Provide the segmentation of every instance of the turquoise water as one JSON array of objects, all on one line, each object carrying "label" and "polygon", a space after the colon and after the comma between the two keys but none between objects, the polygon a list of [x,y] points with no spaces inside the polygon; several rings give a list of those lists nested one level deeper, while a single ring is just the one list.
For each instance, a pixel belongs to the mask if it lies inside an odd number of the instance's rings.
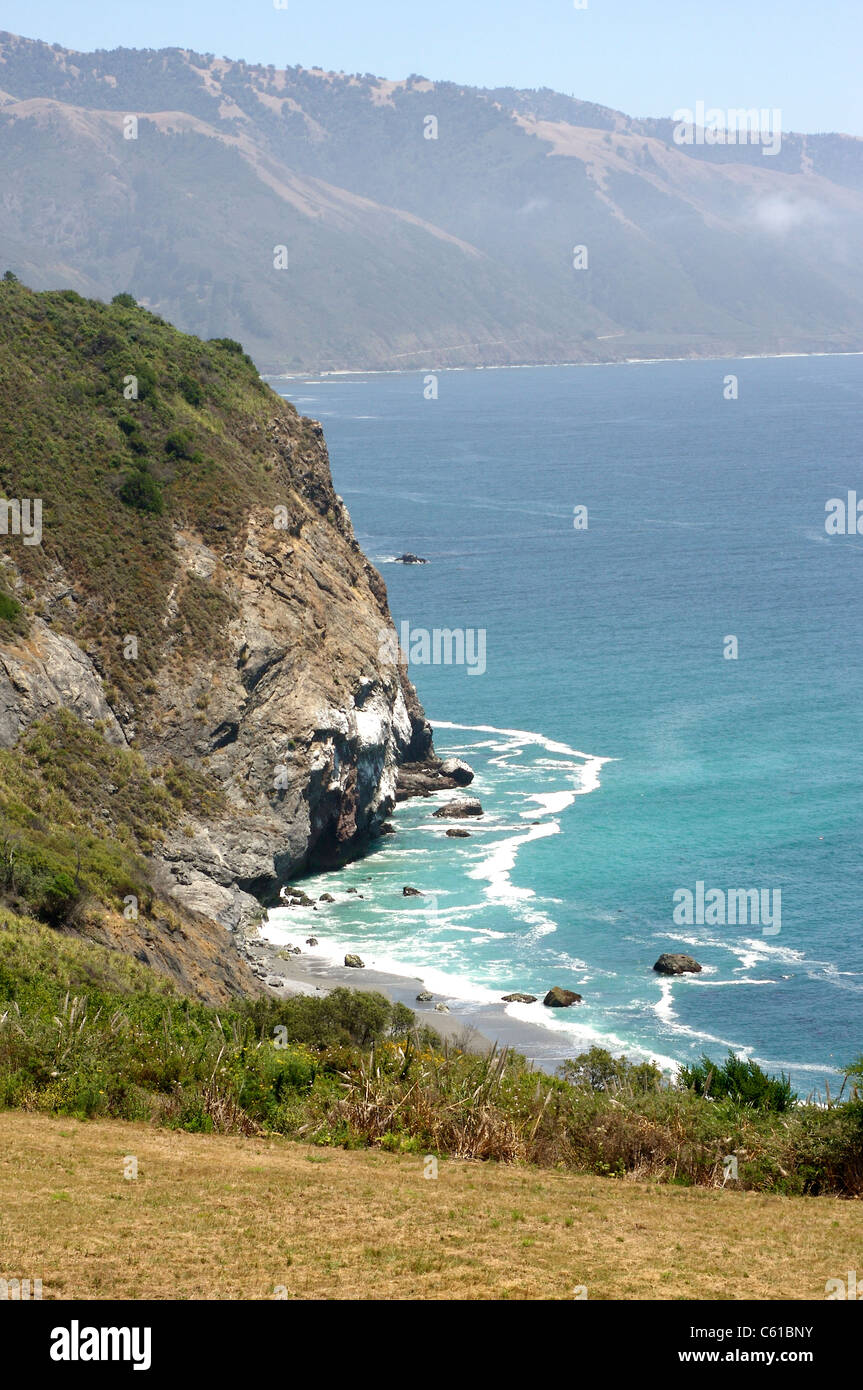
[{"label": "turquoise water", "polygon": [[[732,1046],[809,1091],[863,1050],[863,894],[860,865],[863,824],[863,624],[860,617],[863,537],[825,534],[825,502],[863,485],[859,422],[863,398],[863,357],[832,357],[440,373],[438,400],[425,400],[423,374],[294,380],[279,389],[325,426],[336,487],[349,506],[359,543],[383,572],[397,625],[485,631],[486,670],[471,675],[466,665],[410,665],[441,751],[469,759],[486,815],[465,840],[447,839],[428,802],[412,801],[397,812],[398,834],[361,862],[322,882],[340,901],[315,923],[324,950],[358,949],[368,963],[418,974],[447,997],[480,1003],[515,989],[541,995],[555,982],[581,992],[585,1004],[560,1015],[536,1005],[512,1007],[513,1015],[548,1027],[550,1053],[570,1052],[594,1042],[671,1064]],[[674,922],[673,894],[701,882],[709,889],[781,891],[781,927]],[[688,950],[705,966],[702,975],[664,981],[650,967],[665,950]],[[405,549],[428,558],[425,567],[391,563]],[[739,400],[723,399],[726,374],[739,377]],[[402,884],[417,885],[433,897],[403,901]],[[575,506],[588,507],[588,530],[573,527]],[[722,655],[729,636],[738,638],[738,660]]]}]

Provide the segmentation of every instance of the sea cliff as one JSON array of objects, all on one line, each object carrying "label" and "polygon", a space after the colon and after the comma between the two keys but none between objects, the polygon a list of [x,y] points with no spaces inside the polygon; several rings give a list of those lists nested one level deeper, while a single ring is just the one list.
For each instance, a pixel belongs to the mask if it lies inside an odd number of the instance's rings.
[{"label": "sea cliff", "polygon": [[[142,831],[132,849],[143,851],[149,888],[158,900],[224,929],[245,928],[303,868],[344,862],[377,837],[396,803],[398,768],[406,764],[443,786],[429,726],[397,651],[384,582],[357,545],[347,510],[334,489],[323,431],[268,388],[237,343],[184,336],[124,295],[109,306],[67,292],[35,294],[9,278],[0,284],[0,488],[4,499],[0,581],[0,740],[12,786],[16,758],[32,758],[34,728],[52,749],[37,769],[46,803],[69,753],[72,723],[112,750],[114,783],[123,784],[128,759],[143,760],[151,784],[175,800],[157,835]],[[71,875],[81,891],[63,924],[137,951],[145,919],[126,916],[123,931],[106,930],[128,897],[91,865],[101,840],[118,834],[123,785],[107,798],[98,793],[92,746],[80,744],[71,798],[76,824],[58,827],[53,859],[32,824],[37,808],[13,804],[11,789],[0,809],[10,860],[5,892],[38,909],[22,888],[26,860],[38,885],[51,873]]]}]

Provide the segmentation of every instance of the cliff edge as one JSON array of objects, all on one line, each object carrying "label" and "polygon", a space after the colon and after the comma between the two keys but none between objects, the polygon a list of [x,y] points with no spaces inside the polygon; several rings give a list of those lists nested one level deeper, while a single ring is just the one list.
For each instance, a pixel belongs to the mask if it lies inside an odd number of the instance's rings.
[{"label": "cliff edge", "polygon": [[[430,726],[400,663],[383,580],[358,547],[346,508],[334,490],[322,429],[269,389],[237,343],[184,336],[124,295],[107,305],[67,292],[34,293],[8,278],[0,283],[0,714],[0,745],[7,760],[32,758],[34,728],[53,749],[38,770],[47,797],[68,749],[73,723],[113,752],[113,780],[131,757],[174,802],[151,843],[135,841],[157,899],[231,929],[243,925],[277,897],[280,884],[307,867],[333,865],[362,851],[395,807],[397,769],[405,763],[437,769]],[[88,875],[88,856],[104,834],[119,834],[115,808],[90,785],[85,771],[94,754],[81,745],[71,798],[78,824],[60,858],[105,910],[123,907],[115,888]],[[19,867],[4,891],[18,894],[35,829],[8,799],[0,805],[0,831]]]}]

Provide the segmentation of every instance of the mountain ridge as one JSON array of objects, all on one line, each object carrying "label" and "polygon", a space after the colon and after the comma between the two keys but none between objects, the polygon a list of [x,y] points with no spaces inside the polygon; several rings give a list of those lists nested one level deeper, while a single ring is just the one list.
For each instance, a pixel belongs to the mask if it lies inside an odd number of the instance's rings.
[{"label": "mountain ridge", "polygon": [[[0,39],[0,170],[7,191],[0,200],[0,256],[36,289],[62,284],[105,299],[123,289],[196,335],[239,337],[265,371],[418,368],[863,349],[863,274],[853,254],[863,228],[863,142],[851,136],[786,133],[769,159],[756,144],[677,144],[671,118],[639,118],[547,90],[478,89],[411,76],[400,81],[296,67],[275,69],[181,49],[75,52],[2,33]],[[574,269],[574,249],[589,252],[587,269]],[[132,116],[135,139],[122,138]]]}]

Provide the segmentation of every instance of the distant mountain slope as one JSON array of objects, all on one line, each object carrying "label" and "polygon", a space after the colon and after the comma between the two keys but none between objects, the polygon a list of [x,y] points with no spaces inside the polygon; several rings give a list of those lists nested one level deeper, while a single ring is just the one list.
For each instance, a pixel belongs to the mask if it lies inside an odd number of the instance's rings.
[{"label": "distant mountain slope", "polygon": [[[126,289],[191,333],[240,338],[264,368],[431,366],[741,352],[863,350],[863,271],[856,253],[863,229],[863,142],[840,135],[787,135],[772,158],[756,146],[676,145],[671,120],[640,120],[550,91],[480,90],[413,77],[397,82],[296,68],[285,71],[178,50],[78,53],[0,33],[0,260],[37,288],[72,284],[86,294],[107,297]],[[573,247],[587,246],[588,269],[573,269]],[[287,248],[287,269],[274,268],[277,246]],[[129,140],[129,117],[138,117],[136,138]]]}]

